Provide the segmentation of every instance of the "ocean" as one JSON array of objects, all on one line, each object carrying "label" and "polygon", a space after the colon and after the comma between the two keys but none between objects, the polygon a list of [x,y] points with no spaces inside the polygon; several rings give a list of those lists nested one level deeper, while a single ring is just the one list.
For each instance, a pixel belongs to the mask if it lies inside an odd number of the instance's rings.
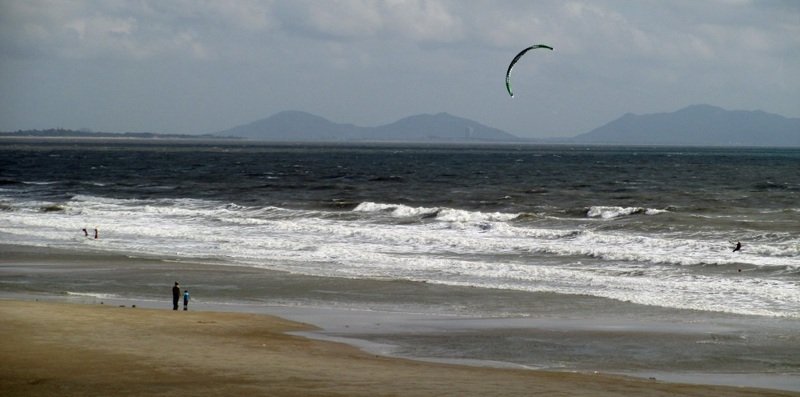
[{"label": "ocean", "polygon": [[[1,292],[167,301],[170,284],[179,278],[199,303],[315,308],[396,315],[393,328],[378,332],[373,315],[361,320],[371,326],[340,328],[338,334],[391,346],[393,354],[436,359],[483,360],[539,368],[647,373],[683,373],[754,374],[778,376],[776,383],[800,386],[800,149],[570,146],[276,145],[218,141],[57,140],[9,139],[0,140],[0,239],[3,245],[47,250],[63,264],[26,269],[16,266],[9,248],[0,270]],[[428,316],[452,319],[450,329],[432,325]]]}]

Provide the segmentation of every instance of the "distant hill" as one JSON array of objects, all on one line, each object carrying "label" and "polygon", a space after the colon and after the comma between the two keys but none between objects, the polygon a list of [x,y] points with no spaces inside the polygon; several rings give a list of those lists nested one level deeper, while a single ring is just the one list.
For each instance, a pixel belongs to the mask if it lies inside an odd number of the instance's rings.
[{"label": "distant hill", "polygon": [[471,141],[494,142],[517,142],[523,140],[513,135],[501,130],[485,126],[477,122],[443,113],[433,115],[427,114],[407,117],[393,123],[374,128],[369,133],[368,137],[375,140],[390,141]]},{"label": "distant hill", "polygon": [[641,115],[627,114],[605,125],[575,137],[571,141],[576,143],[597,144],[645,145],[693,145],[716,146],[800,146],[800,119],[785,117],[760,111],[731,111],[708,105],[693,105],[671,113],[661,113]]},{"label": "distant hill", "polygon": [[213,134],[219,136],[228,136],[245,138],[255,140],[288,142],[329,141],[347,141],[356,140],[364,134],[367,129],[350,124],[338,124],[316,115],[300,111],[284,111],[263,119],[247,124],[239,126]]},{"label": "distant hill", "polygon": [[299,111],[285,111],[257,121],[212,134],[194,135],[161,134],[145,132],[139,133],[117,133],[82,131],[59,129],[0,132],[0,136],[125,138],[148,139],[243,139],[273,142],[402,142],[425,143],[550,143],[628,145],[751,146],[800,147],[800,118],[789,118],[760,111],[731,111],[708,105],[692,105],[674,112],[637,115],[629,113],[605,125],[573,138],[523,139],[501,130],[445,113],[415,115],[387,124],[375,127],[362,127],[351,124],[334,123],[322,117]]},{"label": "distant hill", "polygon": [[316,115],[298,111],[285,111],[255,122],[215,133],[214,135],[239,137],[257,140],[291,142],[337,142],[372,141],[395,142],[518,142],[523,140],[504,131],[483,125],[477,122],[443,113],[432,115],[418,115],[405,118],[392,123],[376,127],[362,127],[349,124],[335,123]]}]

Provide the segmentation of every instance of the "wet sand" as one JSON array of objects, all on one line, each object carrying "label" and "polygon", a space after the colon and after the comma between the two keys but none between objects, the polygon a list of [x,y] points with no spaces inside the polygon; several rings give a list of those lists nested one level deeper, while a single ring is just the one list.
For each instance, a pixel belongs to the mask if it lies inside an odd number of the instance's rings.
[{"label": "wet sand", "polygon": [[291,396],[709,396],[799,396],[795,392],[716,386],[670,384],[651,380],[604,375],[477,367],[433,363],[375,356],[348,345],[308,339],[286,333],[312,330],[310,326],[270,316],[244,313],[179,311],[110,306],[2,300],[0,308],[0,396],[212,396],[216,395]]}]

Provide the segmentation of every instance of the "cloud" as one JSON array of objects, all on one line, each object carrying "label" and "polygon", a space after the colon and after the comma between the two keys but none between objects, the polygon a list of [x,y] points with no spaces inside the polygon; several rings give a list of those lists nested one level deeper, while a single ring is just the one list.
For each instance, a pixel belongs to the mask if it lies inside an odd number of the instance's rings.
[{"label": "cloud", "polygon": [[340,38],[358,38],[369,37],[381,31],[383,26],[383,16],[379,9],[379,3],[367,0],[353,1],[334,1],[329,2],[309,1],[298,1],[286,3],[281,6],[286,14],[295,16],[297,27],[319,37]]},{"label": "cloud", "polygon": [[[308,44],[325,46],[329,43],[400,43],[449,46],[455,51],[464,46],[482,46],[488,49],[516,50],[534,42],[552,44],[562,53],[591,54],[601,58],[648,58],[653,60],[710,59],[724,55],[731,48],[762,52],[778,46],[797,45],[798,38],[785,37],[786,30],[797,32],[797,15],[780,17],[782,9],[760,8],[760,18],[744,18],[752,7],[746,2],[681,2],[664,4],[656,2],[621,3],[614,1],[556,1],[531,3],[526,1],[468,2],[449,0],[331,0],[259,1],[255,0],[209,1],[182,0],[133,2],[117,0],[52,1],[33,0],[2,5],[4,48],[28,49],[73,58],[114,57],[136,59],[179,56],[202,60],[275,49],[273,43],[281,37],[305,38]],[[775,17],[775,26],[764,25],[764,21]]]},{"label": "cloud", "polygon": [[397,32],[403,36],[416,41],[439,42],[451,42],[460,40],[464,38],[464,28],[462,18],[457,15],[452,4],[436,1],[414,0],[390,0],[385,3],[385,14],[390,16],[388,26],[391,31]]},{"label": "cloud", "polygon": [[[168,130],[204,130],[214,114],[234,119],[263,117],[266,109],[302,108],[340,121],[374,125],[413,113],[447,111],[461,116],[482,115],[482,121],[519,134],[533,125],[547,131],[579,132],[627,112],[669,111],[693,103],[706,102],[729,108],[761,108],[794,116],[800,108],[800,7],[797,2],[730,0],[691,1],[551,0],[532,2],[528,0],[471,1],[455,0],[136,0],[0,0],[0,87],[30,96],[29,102],[7,100],[6,118],[19,117],[47,93],[60,92],[49,98],[55,111],[88,96],[77,88],[93,86],[95,81],[114,82],[99,107],[130,100],[118,108],[128,111],[137,97],[163,107],[186,103],[188,98],[204,98],[207,108],[185,105],[192,113],[187,116],[176,110]],[[520,64],[516,84],[521,95],[511,103],[505,101],[502,77],[508,62],[518,50],[535,43],[551,44],[556,50]],[[129,116],[141,129],[160,130],[167,117],[152,121],[155,127],[142,127],[149,112]],[[66,84],[54,91],[52,84]],[[78,127],[94,125],[88,120]],[[47,75],[54,83],[45,85]]]},{"label": "cloud", "polygon": [[383,1],[361,0],[333,0],[324,2],[312,0],[297,0],[290,2],[275,3],[275,12],[284,16],[288,23],[284,25],[287,34],[297,34],[329,40],[343,39],[353,41],[369,41],[379,39],[393,38],[418,42],[452,42],[463,38],[463,28],[460,20],[452,11],[452,7],[447,1],[429,0],[389,0]]},{"label": "cloud", "polygon": [[272,1],[165,1],[149,1],[135,2],[115,0],[101,1],[95,0],[73,1],[30,0],[2,4],[2,21],[6,35],[3,47],[33,54],[79,59],[102,58],[140,60],[161,57],[188,57],[200,60],[212,58],[219,51],[231,45],[231,38],[242,32],[250,34],[269,30],[279,25],[270,13]]}]

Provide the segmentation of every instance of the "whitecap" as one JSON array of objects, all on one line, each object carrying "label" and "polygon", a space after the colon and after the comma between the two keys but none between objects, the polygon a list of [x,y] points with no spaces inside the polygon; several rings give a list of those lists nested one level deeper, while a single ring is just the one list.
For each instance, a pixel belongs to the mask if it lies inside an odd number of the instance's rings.
[{"label": "whitecap", "polygon": [[587,217],[593,218],[612,219],[636,214],[655,215],[669,212],[668,210],[656,209],[652,208],[634,207],[606,206],[592,206],[586,213]]}]

